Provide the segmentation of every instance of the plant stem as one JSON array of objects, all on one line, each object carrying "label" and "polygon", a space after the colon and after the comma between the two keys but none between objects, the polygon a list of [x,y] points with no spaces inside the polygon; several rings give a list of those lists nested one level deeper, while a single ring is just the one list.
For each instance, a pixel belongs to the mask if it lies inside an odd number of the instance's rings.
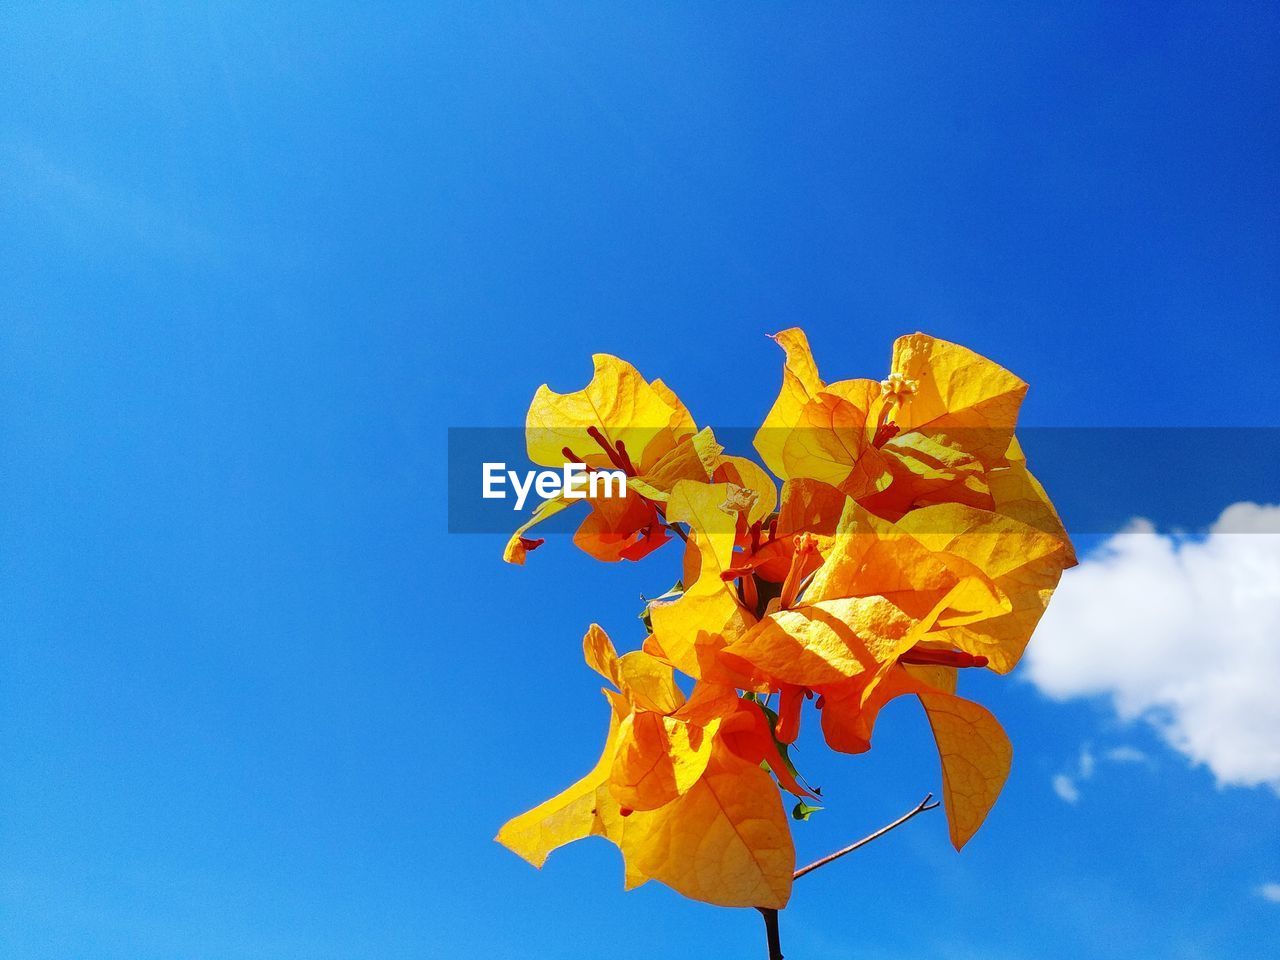
[{"label": "plant stem", "polygon": [[769,951],[768,960],[784,960],[780,944],[779,921],[778,909],[768,908],[758,908],[763,917],[766,929],[767,942]]}]

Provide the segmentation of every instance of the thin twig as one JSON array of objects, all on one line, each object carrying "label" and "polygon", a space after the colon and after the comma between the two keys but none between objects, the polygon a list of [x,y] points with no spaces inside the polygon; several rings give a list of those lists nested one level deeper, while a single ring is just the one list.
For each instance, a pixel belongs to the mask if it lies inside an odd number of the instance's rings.
[{"label": "thin twig", "polygon": [[[873,833],[794,872],[793,881],[850,853],[888,833],[921,813],[935,809],[941,804],[933,799],[932,793],[928,793],[915,807],[896,820],[882,827]],[[780,943],[779,918],[777,908],[757,908],[764,919],[770,960],[784,960]]]},{"label": "thin twig", "polygon": [[795,871],[792,879],[797,879],[850,853],[888,833],[923,812],[935,809],[941,804],[934,800],[931,792],[912,809],[896,820],[882,827],[873,833],[843,848],[825,856]]},{"label": "thin twig", "polygon": [[665,527],[678,535],[683,541],[687,543],[689,539],[688,535],[677,523],[668,521],[664,507],[656,501],[652,501],[654,508],[660,519]]}]

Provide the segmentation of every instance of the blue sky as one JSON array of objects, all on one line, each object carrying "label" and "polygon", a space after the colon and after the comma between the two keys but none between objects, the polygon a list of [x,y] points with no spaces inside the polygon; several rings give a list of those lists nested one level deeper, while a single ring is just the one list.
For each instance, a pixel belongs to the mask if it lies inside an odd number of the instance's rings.
[{"label": "blue sky", "polygon": [[[667,380],[706,425],[751,426],[770,405],[780,359],[763,334],[802,323],[832,377],[881,374],[894,336],[919,328],[986,352],[1032,383],[1023,421],[1056,426],[1255,426],[1280,424],[1277,11],[1261,5],[814,5],[272,4],[11,5],[0,18],[0,789],[0,953],[9,958],[639,958],[762,954],[758,918],[687,902],[655,885],[624,895],[616,852],[599,840],[560,851],[540,874],[490,841],[499,824],[583,773],[597,755],[605,717],[578,640],[593,619],[632,647],[638,594],[668,587],[675,555],[605,568],[553,541],[520,570],[501,565],[499,536],[446,535],[446,428],[517,425],[537,384],[579,388],[594,350],[612,352]],[[1280,907],[1254,891],[1280,878],[1280,798],[1268,787],[1221,786],[1144,720],[1124,721],[1106,695],[1047,698],[1026,677],[971,688],[1002,717],[1016,746],[1013,776],[988,825],[958,857],[937,814],[800,883],[783,921],[788,955],[798,958],[1252,958],[1280,934]],[[800,747],[831,806],[796,833],[801,858],[825,852],[899,814],[939,781],[924,722],[905,705],[886,712],[875,753],[855,760]],[[1280,501],[1263,480],[1254,491],[1202,486],[1193,522],[1206,525],[1234,500]],[[1208,662],[1232,635],[1198,637]],[[1066,775],[1080,795],[1068,804],[1052,785]],[[1105,759],[1116,748],[1143,753],[1140,763]]]}]

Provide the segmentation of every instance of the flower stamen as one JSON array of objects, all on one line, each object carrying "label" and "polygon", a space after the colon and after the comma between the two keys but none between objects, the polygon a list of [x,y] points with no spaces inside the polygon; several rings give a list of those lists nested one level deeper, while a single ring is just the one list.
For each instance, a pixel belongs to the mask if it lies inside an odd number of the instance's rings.
[{"label": "flower stamen", "polygon": [[789,609],[796,601],[806,578],[810,574],[820,561],[817,551],[817,540],[809,534],[800,534],[796,539],[790,567],[784,580],[779,600],[781,608]]},{"label": "flower stamen", "polygon": [[634,476],[638,473],[626,452],[625,445],[622,441],[618,441],[615,446],[610,444],[598,427],[593,425],[587,428],[586,432],[602,449],[613,465],[624,472],[629,476]]},{"label": "flower stamen", "polygon": [[918,388],[918,381],[911,379],[900,373],[890,373],[888,377],[880,382],[882,395],[891,396],[900,401],[904,400],[914,394]]},{"label": "flower stamen", "polygon": [[899,662],[909,664],[949,666],[963,668],[988,666],[989,661],[987,657],[980,655],[974,655],[956,650],[951,650],[917,647],[900,656]]}]

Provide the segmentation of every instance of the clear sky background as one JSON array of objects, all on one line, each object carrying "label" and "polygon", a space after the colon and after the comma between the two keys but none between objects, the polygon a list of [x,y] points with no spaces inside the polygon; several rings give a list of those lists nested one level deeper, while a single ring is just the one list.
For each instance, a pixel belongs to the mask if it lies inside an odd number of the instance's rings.
[{"label": "clear sky background", "polygon": [[[1279,11],[1266,4],[877,5],[168,4],[6,4],[0,22],[0,951],[10,960],[261,960],[265,958],[634,958],[763,955],[758,917],[685,901],[656,883],[624,895],[617,852],[597,839],[558,852],[540,874],[490,840],[501,823],[584,773],[597,756],[607,716],[578,646],[585,625],[599,620],[624,648],[639,644],[638,597],[670,586],[676,554],[609,568],[552,541],[519,570],[500,563],[501,537],[446,534],[446,428],[518,425],[536,385],[580,388],[593,351],[614,352],[673,385],[703,425],[752,426],[769,407],[779,380],[779,352],[762,334],[802,323],[830,378],[883,375],[892,338],[917,328],[971,345],[1032,382],[1023,420],[1040,425],[1256,426],[1280,424]],[[1266,766],[1275,728],[1249,711],[1209,721],[1144,682],[1171,661],[1183,690],[1253,629],[1235,674],[1278,683],[1275,557],[1229,567],[1214,553],[1209,569],[1254,591],[1225,618],[1207,608],[1166,653],[1136,591],[1064,602],[1094,641],[1070,662],[1104,664],[1132,638],[1146,644],[1136,677],[1029,672],[969,687],[1001,716],[1016,746],[1013,775],[986,828],[957,856],[938,813],[799,883],[782,923],[789,958],[1229,959],[1265,957],[1280,932],[1280,777]],[[860,836],[938,788],[937,761],[923,720],[905,702],[887,710],[872,756],[834,757],[804,738],[800,756],[830,807],[795,833],[802,860]],[[1195,522],[1206,526],[1234,500],[1280,501],[1274,482],[1240,494],[1202,485]],[[1250,728],[1262,746],[1229,756],[1233,732]],[[1207,749],[1179,740],[1179,726],[1215,731]],[[1067,643],[1062,619],[1043,649]]]}]

